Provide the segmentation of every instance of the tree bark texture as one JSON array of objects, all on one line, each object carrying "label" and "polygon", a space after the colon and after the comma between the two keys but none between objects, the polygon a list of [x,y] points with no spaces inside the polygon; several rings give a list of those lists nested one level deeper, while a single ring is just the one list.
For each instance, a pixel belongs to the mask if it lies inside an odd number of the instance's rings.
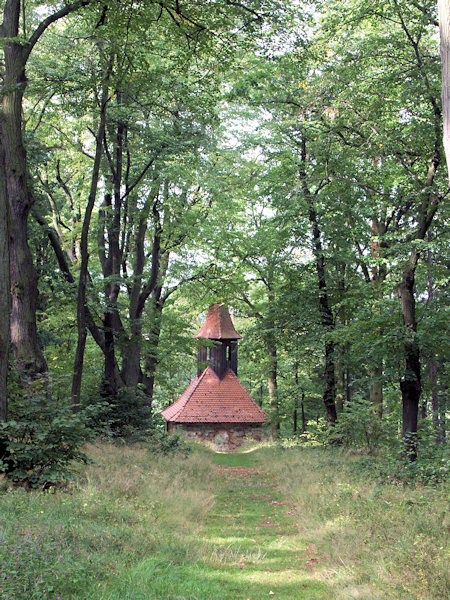
[{"label": "tree bark texture", "polygon": [[3,146],[0,144],[0,313],[1,317],[0,322],[0,421],[6,421],[8,416],[8,365],[10,342],[10,321],[9,317],[10,311],[9,253],[9,237],[8,224],[9,220],[6,179]]},{"label": "tree bark texture", "polygon": [[275,344],[270,340],[267,345],[267,352],[269,361],[268,376],[268,390],[269,402],[272,412],[272,435],[277,436],[280,428],[278,398],[278,384],[277,379],[278,373],[277,352]]},{"label": "tree bark texture", "polygon": [[418,413],[421,391],[421,371],[419,347],[417,341],[417,327],[415,311],[414,283],[415,277],[415,267],[418,257],[414,257],[413,264],[404,270],[401,282],[398,288],[398,293],[401,309],[404,328],[404,338],[405,368],[404,375],[400,383],[402,398],[402,434],[405,440],[407,453],[410,460],[415,461],[417,454],[417,448],[416,439],[418,419]]},{"label": "tree bark texture", "polygon": [[345,378],[345,374],[343,360],[343,349],[341,343],[337,347],[336,374],[336,408],[338,412],[342,412],[344,407]]},{"label": "tree bark texture", "polygon": [[269,405],[271,409],[271,429],[273,437],[278,437],[280,428],[279,408],[278,387],[278,371],[277,346],[275,336],[275,322],[273,314],[275,303],[275,296],[272,289],[269,286],[268,297],[268,317],[266,333],[266,343],[268,362],[268,370],[267,374],[268,380],[268,387]]},{"label": "tree bark texture", "polygon": [[443,142],[447,165],[448,173],[448,181],[450,187],[450,0],[438,0],[439,23],[440,33],[440,48],[442,76],[442,102],[443,124]]},{"label": "tree bark texture", "polygon": [[21,0],[6,0],[3,9],[3,20],[0,26],[0,37],[9,40],[3,43],[4,51],[3,80],[2,79],[1,142],[3,148],[10,223],[10,246],[9,250],[11,298],[11,344],[15,357],[17,367],[31,377],[47,370],[46,362],[38,343],[36,321],[37,285],[37,276],[27,239],[28,219],[33,200],[28,180],[26,149],[23,142],[22,121],[22,102],[27,83],[25,69],[29,57],[38,40],[51,24],[84,6],[88,5],[92,0],[76,0],[60,8],[41,21],[26,42],[19,43],[13,39],[19,36],[19,23],[22,4]]},{"label": "tree bark texture", "polygon": [[377,418],[381,420],[383,412],[383,388],[382,381],[383,371],[383,367],[380,365],[370,370],[370,376],[371,382],[369,392],[370,403],[372,408],[373,413]]},{"label": "tree bark texture", "polygon": [[[18,369],[33,377],[47,370],[46,362],[38,343],[36,322],[37,284],[37,276],[28,242],[28,218],[33,201],[27,178],[27,161],[22,132],[22,102],[26,84],[25,68],[27,57],[26,46],[10,40],[4,44],[4,74],[2,90],[2,137],[1,141],[3,148],[10,221],[10,249],[11,321],[11,344]],[[2,36],[12,38],[19,34],[20,1],[10,0],[5,4]]]}]

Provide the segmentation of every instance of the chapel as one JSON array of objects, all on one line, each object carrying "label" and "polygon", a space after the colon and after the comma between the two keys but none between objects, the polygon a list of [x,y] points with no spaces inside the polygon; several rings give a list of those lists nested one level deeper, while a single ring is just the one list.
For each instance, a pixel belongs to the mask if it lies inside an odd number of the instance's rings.
[{"label": "chapel", "polygon": [[241,337],[235,329],[227,307],[222,304],[217,304],[210,307],[202,327],[193,337],[211,340],[211,345],[201,347],[198,352],[198,366],[197,375],[188,386],[178,400],[161,412],[167,423],[167,432],[182,432],[186,439],[192,439],[212,444],[217,451],[230,451],[239,448],[248,438],[260,440],[264,437],[263,425],[268,419],[268,414],[258,406],[238,378],[237,342]]}]

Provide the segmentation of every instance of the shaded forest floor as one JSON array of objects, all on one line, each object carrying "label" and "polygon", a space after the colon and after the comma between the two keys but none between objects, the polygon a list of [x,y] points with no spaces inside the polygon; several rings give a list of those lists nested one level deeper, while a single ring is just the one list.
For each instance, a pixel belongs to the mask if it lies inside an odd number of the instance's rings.
[{"label": "shaded forest floor", "polygon": [[447,497],[445,487],[430,489],[420,486],[404,486],[372,480],[358,472],[358,458],[338,451],[266,448],[240,454],[214,454],[200,447],[188,457],[155,457],[142,448],[104,445],[88,449],[95,463],[82,468],[70,489],[42,494],[3,486],[0,501],[0,597],[4,600],[38,599],[55,600],[261,600],[265,598],[300,600],[359,598],[364,599],[443,599],[450,596],[445,550]]}]

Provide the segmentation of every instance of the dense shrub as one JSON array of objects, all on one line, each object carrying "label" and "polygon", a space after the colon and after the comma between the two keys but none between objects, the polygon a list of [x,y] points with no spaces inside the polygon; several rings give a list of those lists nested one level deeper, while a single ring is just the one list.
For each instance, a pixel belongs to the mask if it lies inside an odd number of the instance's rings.
[{"label": "dense shrub", "polygon": [[97,432],[101,434],[107,434],[113,438],[119,438],[131,443],[135,442],[144,441],[147,437],[151,428],[151,409],[149,404],[149,400],[143,390],[137,389],[121,388],[115,396],[110,396],[104,395],[102,402],[95,402],[95,404],[101,406],[101,410],[98,416],[98,424],[96,427]]},{"label": "dense shrub", "polygon": [[28,382],[24,385],[13,385],[10,408],[10,421],[0,423],[0,435],[2,451],[0,457],[0,471],[6,472],[13,481],[20,482],[33,487],[46,487],[53,483],[68,479],[70,475],[70,466],[73,461],[87,461],[86,456],[79,448],[91,437],[86,424],[89,418],[89,409],[82,410],[76,414],[72,413],[69,400],[60,398],[54,393],[55,389],[50,375]]},{"label": "dense shrub", "polygon": [[389,446],[393,443],[398,449],[398,438],[397,431],[398,421],[396,417],[393,420],[388,414],[381,420],[375,417],[372,406],[367,400],[360,398],[355,398],[353,402],[347,406],[345,411],[340,414],[338,421],[333,428],[329,429],[327,437],[328,443],[333,445],[337,444],[347,447],[353,446],[358,447],[364,447],[371,453],[381,446]]}]

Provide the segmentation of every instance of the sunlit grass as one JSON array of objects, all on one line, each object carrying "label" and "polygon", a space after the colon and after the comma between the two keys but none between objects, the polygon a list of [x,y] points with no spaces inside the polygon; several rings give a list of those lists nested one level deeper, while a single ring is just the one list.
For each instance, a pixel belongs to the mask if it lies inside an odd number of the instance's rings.
[{"label": "sunlit grass", "polygon": [[350,469],[356,458],[338,452],[260,447],[253,452],[217,455],[201,447],[188,457],[153,456],[141,447],[102,445],[87,449],[95,463],[80,468],[78,479],[67,489],[45,494],[7,487],[0,494],[0,557],[3,563],[2,575],[12,577],[2,581],[1,600],[183,600],[259,600],[269,596],[280,600],[357,599],[440,600],[449,596],[445,550],[445,537],[447,498],[443,488],[404,487],[372,481]]},{"label": "sunlit grass", "polygon": [[316,569],[324,565],[321,576],[336,583],[336,598],[394,598],[399,600],[424,599],[441,599],[450,597],[448,574],[448,487],[432,489],[417,485],[405,486],[369,480],[364,474],[358,475],[351,466],[358,458],[336,451],[290,449],[277,454],[271,448],[261,452],[261,459],[269,470],[277,474],[280,488],[291,500],[298,531],[309,547],[312,558],[317,558]]}]

